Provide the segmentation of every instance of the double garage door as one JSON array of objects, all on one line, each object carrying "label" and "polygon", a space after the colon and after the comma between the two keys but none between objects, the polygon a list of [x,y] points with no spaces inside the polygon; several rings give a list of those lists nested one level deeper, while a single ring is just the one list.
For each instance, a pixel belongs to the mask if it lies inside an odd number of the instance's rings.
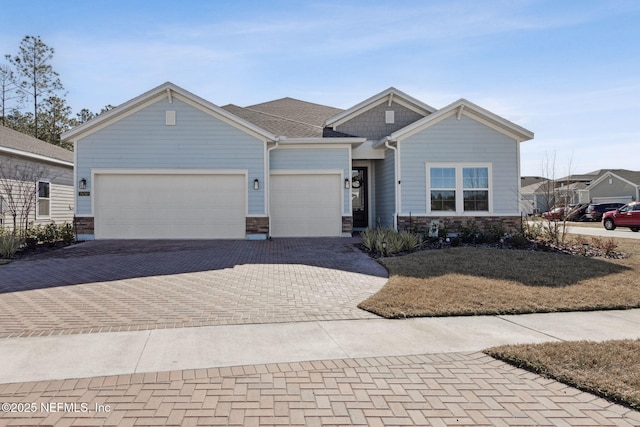
[{"label": "double garage door", "polygon": [[97,239],[150,239],[241,238],[245,238],[245,230],[247,178],[245,174],[96,174],[94,188],[95,231]]},{"label": "double garage door", "polygon": [[[97,239],[242,239],[246,237],[247,194],[247,174],[101,174],[95,174],[94,191],[95,234]],[[271,236],[276,237],[298,237],[341,236],[342,197],[341,174],[273,174],[271,178],[270,202],[271,206]]]}]

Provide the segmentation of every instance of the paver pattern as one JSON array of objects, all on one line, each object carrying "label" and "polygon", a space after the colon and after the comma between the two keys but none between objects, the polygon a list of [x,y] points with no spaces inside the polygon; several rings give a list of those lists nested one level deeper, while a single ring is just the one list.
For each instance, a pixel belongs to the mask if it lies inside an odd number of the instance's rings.
[{"label": "paver pattern", "polygon": [[[551,425],[640,426],[640,413],[493,359],[481,353],[439,354],[332,360],[228,367],[22,383],[0,384],[0,425],[86,426],[91,425],[127,426],[140,425],[347,426]],[[44,335],[229,324],[346,319],[376,317],[356,308],[356,304],[385,284],[387,273],[380,265],[355,249],[351,239],[285,239],[261,242],[235,241],[110,241],[90,242],[0,266],[0,337]]]},{"label": "paver pattern", "polygon": [[387,273],[384,268],[354,246],[355,239],[276,239],[268,241],[94,241],[0,266],[0,337],[15,337],[216,325],[373,318],[378,317],[357,308],[357,304],[381,288],[386,281]]},{"label": "paver pattern", "polygon": [[[471,425],[480,426],[521,425],[554,426],[592,425],[603,426],[640,426],[640,413],[493,359],[481,353],[467,353],[321,361],[151,373],[61,381],[0,385],[0,401],[12,403],[34,403],[37,411],[30,413],[0,412],[0,425],[36,424],[56,426],[83,425],[161,425],[314,426],[392,426],[408,425],[431,426]],[[56,412],[50,411],[51,405],[67,404],[67,410]]]}]

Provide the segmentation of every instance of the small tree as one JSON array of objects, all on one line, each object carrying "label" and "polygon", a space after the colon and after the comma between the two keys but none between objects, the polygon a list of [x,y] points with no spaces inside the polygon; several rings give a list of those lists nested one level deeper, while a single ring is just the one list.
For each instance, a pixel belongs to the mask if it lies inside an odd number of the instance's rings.
[{"label": "small tree", "polygon": [[566,181],[561,182],[556,179],[556,154],[554,150],[553,154],[545,153],[542,165],[542,170],[543,176],[547,177],[547,181],[541,185],[541,191],[543,192],[547,211],[551,211],[555,207],[565,207],[560,221],[551,218],[547,218],[545,223],[544,232],[548,240],[555,244],[564,244],[567,227],[567,217],[569,213],[568,205],[571,203],[571,193],[569,189],[572,167],[572,159],[569,160],[568,164]]},{"label": "small tree", "polygon": [[45,177],[52,178],[50,169],[44,165],[19,160],[14,157],[10,157],[4,160],[0,160],[0,194],[3,200],[3,213],[5,217],[9,216],[12,220],[13,230],[13,235],[26,235],[30,217],[35,210],[36,198],[38,191],[38,181]]}]

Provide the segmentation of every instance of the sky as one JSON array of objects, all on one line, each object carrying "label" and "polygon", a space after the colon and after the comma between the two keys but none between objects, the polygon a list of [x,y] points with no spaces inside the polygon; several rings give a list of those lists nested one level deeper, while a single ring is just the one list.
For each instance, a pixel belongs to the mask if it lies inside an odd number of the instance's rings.
[{"label": "sky", "polygon": [[400,1],[364,0],[285,1],[155,0],[102,1],[0,0],[0,64],[6,54],[16,55],[25,35],[40,36],[43,42],[56,50],[51,63],[65,88],[67,102],[75,114],[85,107],[95,112],[108,104],[119,105],[169,80],[220,107],[230,103],[242,106],[288,97],[346,109],[392,86],[438,109],[463,97],[535,133],[535,139],[521,144],[521,175],[565,175],[609,168],[640,170],[640,0],[408,0]]}]

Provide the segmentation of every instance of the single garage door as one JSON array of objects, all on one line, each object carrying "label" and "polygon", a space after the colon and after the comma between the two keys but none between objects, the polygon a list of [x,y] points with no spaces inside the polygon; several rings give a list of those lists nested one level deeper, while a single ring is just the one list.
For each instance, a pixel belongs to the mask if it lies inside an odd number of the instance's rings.
[{"label": "single garage door", "polygon": [[340,236],[342,227],[341,220],[342,193],[341,178],[339,174],[315,174],[281,175],[273,174],[271,178],[271,235],[275,237],[307,237]]},{"label": "single garage door", "polygon": [[94,191],[95,227],[96,239],[144,239],[177,238],[181,239],[204,238],[245,238],[246,194],[246,179],[244,175],[192,174],[99,174],[95,176]]}]

